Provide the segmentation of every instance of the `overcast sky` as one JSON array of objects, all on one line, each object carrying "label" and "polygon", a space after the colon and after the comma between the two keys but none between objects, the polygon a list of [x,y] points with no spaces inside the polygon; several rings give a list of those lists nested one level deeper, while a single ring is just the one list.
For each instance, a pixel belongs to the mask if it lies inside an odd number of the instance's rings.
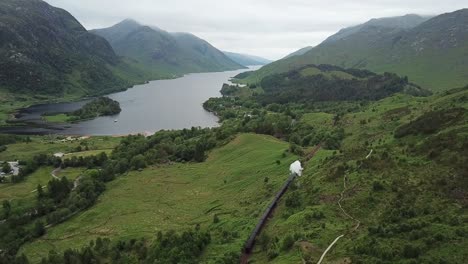
[{"label": "overcast sky", "polygon": [[341,28],[362,23],[372,18],[395,16],[412,13],[426,15],[433,15],[449,12],[468,7],[468,0],[329,0],[175,0],[45,0],[52,5],[63,8],[71,13],[88,29],[108,27],[126,18],[132,18],[144,24],[153,25],[165,30],[173,32],[190,32],[208,41],[216,47],[222,50],[244,53],[261,56],[271,59],[278,59],[302,47],[316,45]]}]

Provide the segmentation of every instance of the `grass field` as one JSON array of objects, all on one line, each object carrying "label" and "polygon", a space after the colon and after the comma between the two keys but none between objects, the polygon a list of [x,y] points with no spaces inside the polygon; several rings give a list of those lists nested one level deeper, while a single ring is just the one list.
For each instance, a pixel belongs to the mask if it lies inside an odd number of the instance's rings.
[{"label": "grass field", "polygon": [[87,145],[90,151],[72,155],[88,155],[102,152],[113,148],[119,143],[121,139],[117,137],[93,137],[86,139],[73,141],[61,142],[59,137],[53,136],[45,136],[43,137],[31,137],[32,142],[24,143],[19,143],[7,145],[7,150],[3,152],[0,152],[0,161],[6,161],[30,159],[35,155],[42,154],[46,154],[50,155],[58,152],[67,153],[74,152],[77,147],[81,145],[83,147]]},{"label": "grass field", "polygon": [[[79,248],[97,237],[122,238],[153,237],[157,231],[184,230],[192,228],[197,224],[212,231],[213,240],[204,256],[204,261],[211,262],[224,253],[229,252],[239,252],[244,242],[255,225],[260,214],[287,177],[289,164],[297,158],[291,155],[282,156],[283,152],[288,148],[288,144],[268,136],[248,134],[243,134],[227,145],[212,152],[206,162],[168,165],[159,167],[152,167],[139,172],[132,172],[115,180],[107,185],[107,189],[95,206],[64,223],[48,230],[45,236],[23,247],[22,252],[36,262],[51,250],[62,251],[67,248]],[[213,223],[214,215],[218,215],[220,222]],[[264,182],[268,176],[268,183]],[[282,164],[277,164],[278,159]]]}]

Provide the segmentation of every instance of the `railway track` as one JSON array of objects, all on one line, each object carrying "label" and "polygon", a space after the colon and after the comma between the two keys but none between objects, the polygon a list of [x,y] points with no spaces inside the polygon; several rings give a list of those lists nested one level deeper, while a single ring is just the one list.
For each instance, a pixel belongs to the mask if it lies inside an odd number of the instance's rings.
[{"label": "railway track", "polygon": [[[290,175],[279,191],[276,194],[274,198],[262,215],[257,224],[251,233],[243,248],[241,257],[240,262],[242,264],[247,264],[251,253],[255,244],[255,240],[261,232],[275,208],[278,203],[296,177],[297,177],[297,173],[291,173]],[[311,151],[309,155],[306,156],[306,160],[310,160],[317,152],[321,147],[320,143]]]}]

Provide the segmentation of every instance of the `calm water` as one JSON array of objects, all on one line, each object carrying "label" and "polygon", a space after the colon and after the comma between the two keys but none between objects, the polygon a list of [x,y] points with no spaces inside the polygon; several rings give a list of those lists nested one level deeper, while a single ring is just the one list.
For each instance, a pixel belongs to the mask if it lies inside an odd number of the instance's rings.
[{"label": "calm water", "polygon": [[[49,128],[26,127],[20,129],[12,127],[12,132],[35,133],[52,133],[76,135],[119,135],[148,132],[152,133],[164,129],[176,129],[191,128],[192,126],[213,127],[218,125],[218,117],[204,110],[201,104],[211,97],[219,97],[222,84],[227,82],[232,77],[247,70],[225,72],[189,74],[179,79],[153,81],[147,84],[137,86],[126,91],[109,95],[107,96],[119,102],[123,111],[117,116],[101,117],[92,120],[65,126],[57,126],[53,129]],[[39,121],[43,113],[57,113],[77,110],[87,102],[86,100],[78,102],[57,104],[50,104],[33,106],[22,111],[19,120],[24,121]],[[251,71],[259,67],[251,67]]]}]

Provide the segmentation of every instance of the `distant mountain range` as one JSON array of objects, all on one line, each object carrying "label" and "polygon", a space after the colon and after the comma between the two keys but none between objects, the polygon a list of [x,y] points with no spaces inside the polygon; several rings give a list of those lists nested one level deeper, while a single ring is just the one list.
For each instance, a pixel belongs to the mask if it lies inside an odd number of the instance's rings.
[{"label": "distant mountain range", "polygon": [[388,72],[393,72],[403,76],[408,76],[410,80],[426,88],[434,90],[444,90],[450,88],[463,86],[468,83],[468,9],[464,9],[441,15],[432,18],[413,15],[370,20],[364,24],[344,29],[302,55],[294,56],[283,59],[265,66],[254,74],[250,74],[245,81],[256,82],[269,74],[284,72],[310,64],[330,64],[348,68],[365,68],[379,73]]},{"label": "distant mountain range", "polygon": [[126,20],[112,27],[89,32],[67,11],[52,6],[41,0],[1,0],[0,5],[0,92],[5,91],[9,93],[31,96],[47,95],[47,97],[78,97],[104,94],[125,89],[135,84],[154,79],[172,78],[187,73],[220,71],[240,69],[245,67],[235,62],[207,42],[193,35],[186,33],[169,33],[155,27],[144,26],[132,20]]},{"label": "distant mountain range", "polygon": [[267,59],[256,56],[244,54],[243,54],[224,51],[222,52],[230,58],[230,59],[243,66],[264,65],[272,62],[273,61]]},{"label": "distant mountain range", "polygon": [[129,86],[131,82],[122,75],[117,75],[116,72],[131,70],[123,65],[107,41],[103,38],[90,33],[71,15],[67,11],[53,7],[45,2],[37,0],[1,0],[0,5],[0,88],[16,93],[51,94],[59,96],[63,94],[73,94],[80,95],[99,94],[121,89]]},{"label": "distant mountain range", "polygon": [[104,38],[109,42],[118,55],[127,57],[135,60],[145,66],[145,69],[150,70],[158,74],[164,74],[169,75],[197,72],[204,72],[234,70],[243,68],[245,67],[235,62],[229,58],[223,53],[205,41],[189,33],[170,33],[155,27],[143,25],[131,19],[127,19],[113,26],[108,28],[92,30],[91,32]]}]

